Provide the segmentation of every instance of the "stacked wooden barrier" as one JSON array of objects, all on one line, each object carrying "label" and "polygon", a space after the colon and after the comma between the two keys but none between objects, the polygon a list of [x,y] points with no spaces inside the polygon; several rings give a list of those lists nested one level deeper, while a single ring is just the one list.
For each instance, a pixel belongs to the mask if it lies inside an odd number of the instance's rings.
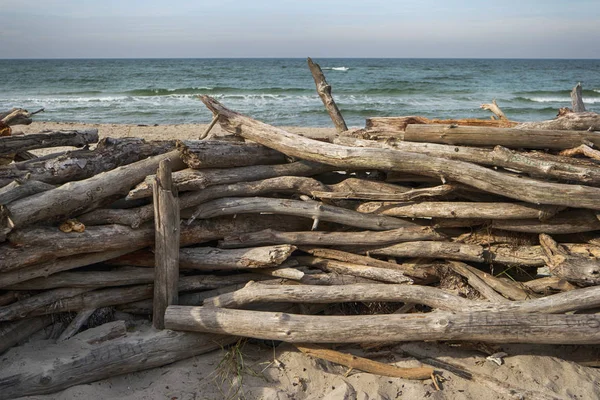
[{"label": "stacked wooden barrier", "polygon": [[[543,131],[449,125],[408,125],[406,129],[380,128],[346,131],[327,142],[309,139],[232,112],[210,97],[201,98],[224,129],[238,140],[147,142],[140,139],[104,139],[94,147],[0,166],[0,353],[47,326],[62,326],[57,335],[62,340],[48,351],[30,356],[29,370],[5,368],[0,373],[0,399],[55,391],[76,384],[164,364],[214,349],[241,336],[305,343],[383,342],[429,340],[580,344],[600,344],[600,316],[589,312],[600,306],[600,219],[600,165],[594,159],[566,157],[557,153],[582,146],[600,145],[600,132]],[[128,333],[124,324],[104,319],[108,323],[75,335],[95,312],[107,309],[130,322],[153,313],[156,256],[154,215],[168,213],[151,202],[157,184],[176,195],[182,224],[173,224],[180,245],[176,290],[164,315],[164,325],[178,333],[140,328]],[[21,148],[11,137],[0,138],[0,156],[53,143],[85,145],[98,140],[96,132],[59,132],[20,137]],[[78,354],[56,361],[52,355],[63,346]],[[153,175],[167,159],[173,172]],[[80,138],[77,142],[48,141],[58,136]],[[375,315],[360,304],[379,303]],[[344,303],[355,307],[328,307]]]}]

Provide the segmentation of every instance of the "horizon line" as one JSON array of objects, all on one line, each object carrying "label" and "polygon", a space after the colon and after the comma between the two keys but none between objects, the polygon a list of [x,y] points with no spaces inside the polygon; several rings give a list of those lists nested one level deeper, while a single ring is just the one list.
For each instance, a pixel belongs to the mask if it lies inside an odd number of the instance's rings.
[{"label": "horizon line", "polygon": [[[42,60],[239,60],[243,59],[254,60],[279,60],[283,59],[298,60],[306,60],[308,57],[47,57],[43,58],[37,57],[0,58],[1,61]],[[409,60],[573,60],[600,61],[600,58],[577,58],[555,57],[538,57],[534,58],[528,57],[310,57],[317,59],[354,59],[358,60],[363,59]]]}]

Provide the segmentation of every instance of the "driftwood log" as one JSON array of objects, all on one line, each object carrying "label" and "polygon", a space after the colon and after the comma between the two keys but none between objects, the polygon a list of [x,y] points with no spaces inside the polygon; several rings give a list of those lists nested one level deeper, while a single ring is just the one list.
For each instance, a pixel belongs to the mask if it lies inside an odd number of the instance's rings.
[{"label": "driftwood log", "polygon": [[509,148],[548,149],[562,150],[576,147],[582,144],[592,143],[596,146],[600,146],[600,133],[576,130],[566,132],[562,130],[542,130],[518,128],[490,128],[435,125],[409,125],[404,134],[403,141],[423,142],[458,145],[477,146],[501,146]]},{"label": "driftwood log", "polygon": [[405,227],[379,232],[364,231],[358,232],[335,232],[319,231],[297,232],[282,232],[269,229],[257,232],[242,234],[238,234],[226,237],[219,243],[219,247],[226,248],[252,247],[254,246],[283,244],[302,245],[318,245],[322,246],[335,245],[362,245],[367,246],[372,245],[376,246],[403,242],[408,241],[431,240],[442,240],[446,237],[429,227]]},{"label": "driftwood log", "polygon": [[[110,328],[109,323],[74,336],[71,340],[48,346],[44,351],[24,349],[14,349],[11,358],[12,362],[6,364],[0,373],[0,399],[10,399],[22,396],[52,393],[79,384],[88,383],[117,375],[154,368],[221,348],[238,340],[237,337],[168,331],[156,331],[148,329],[127,333],[122,337],[106,341],[104,331]],[[122,328],[124,332],[124,325],[121,321]],[[57,359],[56,354],[62,355]]]},{"label": "driftwood log", "polygon": [[180,213],[177,192],[173,190],[171,163],[168,158],[160,162],[153,188],[153,194],[155,237],[155,252],[153,314],[153,326],[158,329],[164,329],[164,314],[167,307],[172,304],[178,304],[179,253],[180,241]]},{"label": "driftwood log", "polygon": [[597,199],[600,194],[600,189],[586,186],[552,183],[525,178],[495,171],[469,163],[427,156],[420,154],[385,149],[369,148],[356,148],[322,143],[296,135],[254,120],[229,110],[213,99],[204,95],[201,99],[210,110],[219,114],[219,120],[223,129],[239,134],[244,137],[280,151],[287,155],[350,169],[380,169],[439,177],[441,176],[485,191],[536,204],[547,204],[596,209],[600,209]]},{"label": "driftwood log", "polygon": [[0,137],[0,155],[5,155],[22,151],[42,148],[68,146],[81,147],[89,144],[98,142],[99,138],[97,129],[92,129],[81,131],[60,131],[47,133],[33,134],[14,136]]},{"label": "driftwood log", "polygon": [[175,146],[175,141],[154,141],[150,142],[137,138],[122,138],[118,139],[104,138],[98,144],[94,150],[84,149],[66,152],[58,155],[53,154],[26,161],[15,163],[0,168],[0,184],[25,177],[30,179],[53,184],[60,184],[89,178],[97,174],[122,166],[174,150]]},{"label": "driftwood log", "polygon": [[313,62],[310,56],[307,60],[309,68],[313,77],[316,86],[317,92],[329,114],[335,126],[338,133],[345,131],[348,129],[344,120],[331,94],[331,87],[327,82],[323,73],[319,65]]},{"label": "driftwood log", "polygon": [[195,218],[209,218],[226,215],[254,213],[272,213],[317,219],[368,229],[381,231],[417,225],[411,222],[392,217],[362,214],[358,212],[316,202],[307,202],[296,200],[265,198],[261,197],[239,198],[232,197],[213,200],[200,205],[194,213]]},{"label": "driftwood log", "polygon": [[281,340],[294,343],[345,343],[438,340],[479,341],[495,343],[582,344],[600,344],[600,316],[592,314],[559,315],[555,314],[543,315],[508,312],[465,312],[453,313],[440,311],[426,314],[349,316],[311,316],[283,313],[236,310],[210,307],[169,306],[165,318],[165,326],[170,329],[237,335],[267,340]]},{"label": "driftwood log", "polygon": [[71,182],[54,189],[23,199],[13,202],[5,206],[8,216],[4,221],[0,221],[0,228],[6,232],[16,228],[32,224],[43,220],[47,221],[60,216],[73,216],[112,197],[125,194],[134,184],[156,170],[160,161],[168,158],[173,161],[173,169],[182,168],[182,164],[179,158],[179,153],[175,151],[140,161],[102,173],[81,181]]},{"label": "driftwood log", "polygon": [[[282,176],[311,176],[326,172],[335,170],[335,167],[329,166],[323,164],[304,161],[298,161],[289,164],[271,165],[260,165],[222,169],[211,169],[201,170],[187,169],[173,173],[173,181],[180,192],[204,189],[209,186],[254,181]],[[127,199],[132,200],[152,196],[151,183],[153,178],[150,176],[128,193]]]},{"label": "driftwood log", "polygon": [[260,145],[252,143],[211,140],[204,140],[202,141],[178,141],[177,147],[181,154],[181,158],[186,165],[190,168],[198,169],[207,168],[223,168],[238,167],[262,164],[281,164],[286,162],[286,158],[283,154]]}]

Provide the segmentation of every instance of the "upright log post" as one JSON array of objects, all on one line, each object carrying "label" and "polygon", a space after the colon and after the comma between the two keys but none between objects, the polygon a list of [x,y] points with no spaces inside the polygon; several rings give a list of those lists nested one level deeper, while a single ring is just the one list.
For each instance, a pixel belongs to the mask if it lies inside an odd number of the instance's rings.
[{"label": "upright log post", "polygon": [[338,133],[340,133],[348,130],[347,126],[331,94],[331,87],[327,82],[323,73],[319,65],[313,62],[310,56],[307,60],[309,68],[314,79],[317,91],[333,122]]},{"label": "upright log post", "polygon": [[585,112],[586,111],[585,106],[583,102],[582,95],[582,88],[581,83],[579,83],[572,89],[571,94],[572,104],[572,108],[575,113]]},{"label": "upright log post", "polygon": [[153,188],[153,196],[155,219],[155,276],[153,310],[153,326],[158,329],[164,329],[164,317],[167,306],[178,303],[179,252],[180,234],[180,213],[177,195],[176,191],[172,190],[172,173],[170,159],[160,161]]}]

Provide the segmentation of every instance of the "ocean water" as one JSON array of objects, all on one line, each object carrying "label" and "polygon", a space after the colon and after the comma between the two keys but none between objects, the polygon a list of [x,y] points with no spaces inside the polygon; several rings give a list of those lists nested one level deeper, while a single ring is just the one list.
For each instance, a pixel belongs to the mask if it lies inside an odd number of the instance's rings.
[{"label": "ocean water", "polygon": [[[213,96],[230,108],[271,124],[303,126],[333,126],[317,94],[305,59],[114,59],[62,60],[0,60],[0,110],[21,106],[31,111],[44,107],[47,111],[34,117],[39,121],[152,124],[203,123],[210,121],[211,115],[197,98],[201,93]],[[328,81],[333,86],[333,94],[349,126],[364,126],[365,117],[413,115],[441,118],[489,118],[489,112],[479,109],[479,104],[496,99],[508,117],[517,121],[539,120],[553,118],[558,108],[570,105],[570,91],[577,82],[582,82],[584,102],[589,110],[600,112],[600,60],[429,59],[315,59],[322,67]]]}]

